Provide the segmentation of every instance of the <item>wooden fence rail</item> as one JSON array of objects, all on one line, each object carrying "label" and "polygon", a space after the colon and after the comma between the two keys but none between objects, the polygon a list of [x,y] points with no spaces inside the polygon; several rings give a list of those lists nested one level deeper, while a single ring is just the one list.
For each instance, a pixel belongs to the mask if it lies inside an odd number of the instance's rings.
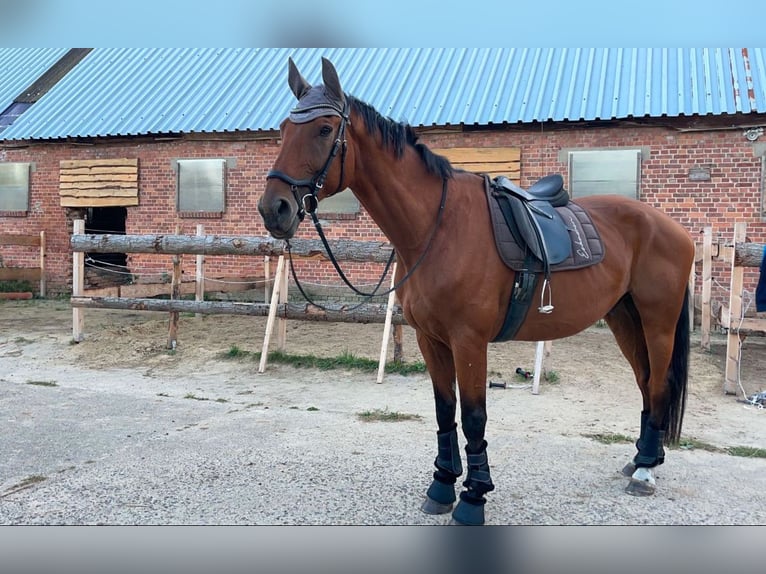
[{"label": "wooden fence rail", "polygon": [[[197,226],[196,235],[167,234],[156,235],[84,234],[84,221],[76,220],[70,242],[73,253],[73,287],[71,301],[73,312],[73,339],[80,342],[83,338],[83,309],[90,308],[156,311],[170,313],[168,348],[176,348],[178,313],[247,315],[268,317],[259,372],[263,372],[272,331],[277,323],[278,349],[284,346],[286,319],[335,322],[364,323],[385,323],[384,337],[388,337],[394,324],[395,355],[401,360],[401,326],[406,324],[400,308],[391,297],[387,305],[370,303],[361,305],[323,304],[324,310],[309,304],[287,303],[287,275],[288,267],[285,263],[286,243],[272,238],[246,237],[205,236],[202,226]],[[97,253],[152,253],[172,256],[173,272],[169,291],[170,299],[137,298],[100,296],[84,296],[84,252]],[[204,255],[263,256],[267,282],[270,256],[279,256],[273,291],[266,290],[266,299],[272,298],[270,303],[255,303],[204,301]],[[329,243],[338,261],[385,263],[391,258],[392,247],[384,242],[362,242],[346,240],[334,240]],[[195,301],[181,299],[181,257],[185,254],[197,255]],[[320,240],[295,239],[290,241],[292,257],[304,259],[327,260],[325,249]],[[388,340],[384,339],[381,355],[383,363]],[[379,371],[378,382],[382,382],[382,366]]]},{"label": "wooden fence rail", "polygon": [[[73,252],[113,253],[142,253],[220,255],[279,256],[287,253],[285,241],[268,238],[183,235],[158,235],[74,234],[70,242]],[[329,242],[338,261],[385,263],[390,258],[392,247],[387,242],[362,242],[346,240],[333,240]],[[293,257],[327,260],[324,248],[320,240],[293,239],[290,243]]]},{"label": "wooden fence rail", "polygon": [[[268,316],[271,305],[266,303],[256,303],[217,301],[200,301],[176,299],[133,298],[111,297],[71,297],[72,307],[164,312],[181,312],[207,314],[219,314],[250,316]],[[365,304],[352,310],[350,305],[323,303],[324,311],[309,304],[289,303],[278,303],[274,314],[277,318],[323,322],[339,322],[371,324],[384,323],[387,306],[382,304]],[[406,324],[400,308],[395,305],[392,311],[391,323],[395,325]]]}]

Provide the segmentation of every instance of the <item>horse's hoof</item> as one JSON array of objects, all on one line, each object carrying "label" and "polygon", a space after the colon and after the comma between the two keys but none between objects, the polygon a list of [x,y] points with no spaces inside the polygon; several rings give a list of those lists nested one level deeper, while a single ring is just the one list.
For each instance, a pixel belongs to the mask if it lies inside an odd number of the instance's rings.
[{"label": "horse's hoof", "polygon": [[632,462],[630,462],[624,466],[621,472],[623,476],[628,477],[632,477],[632,476],[636,470],[636,465]]},{"label": "horse's hoof", "polygon": [[656,486],[647,481],[631,478],[625,489],[625,492],[633,496],[643,497],[646,496],[650,496],[654,494],[656,489]]},{"label": "horse's hoof", "polygon": [[452,514],[452,519],[451,524],[461,525],[478,526],[485,524],[484,505],[476,505],[468,503],[461,499]]},{"label": "horse's hoof", "polygon": [[441,503],[434,500],[427,496],[421,506],[421,511],[427,514],[434,515],[446,514],[451,511],[453,507],[453,503]]}]

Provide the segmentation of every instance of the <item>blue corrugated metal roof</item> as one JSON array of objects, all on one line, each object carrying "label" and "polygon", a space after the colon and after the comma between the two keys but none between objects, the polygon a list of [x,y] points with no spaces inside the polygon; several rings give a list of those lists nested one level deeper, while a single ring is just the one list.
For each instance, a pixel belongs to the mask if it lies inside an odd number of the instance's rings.
[{"label": "blue corrugated metal roof", "polygon": [[336,65],[344,90],[374,105],[381,113],[417,126],[478,125],[674,116],[766,113],[766,56],[760,48],[662,49],[540,49],[352,48],[340,49],[120,49],[96,48],[54,87],[0,135],[3,139],[35,139],[177,133],[275,130],[295,101],[287,86],[287,58],[291,55],[309,82],[320,83],[320,56],[326,56]]},{"label": "blue corrugated metal roof", "polygon": [[43,74],[67,52],[67,48],[57,49],[23,48],[6,48],[0,50],[0,113],[7,109],[21,93]]}]

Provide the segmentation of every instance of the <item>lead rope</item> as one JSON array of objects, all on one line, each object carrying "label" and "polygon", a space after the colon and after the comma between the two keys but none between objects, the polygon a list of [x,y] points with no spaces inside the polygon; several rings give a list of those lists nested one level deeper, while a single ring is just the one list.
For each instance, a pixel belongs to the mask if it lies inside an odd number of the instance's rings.
[{"label": "lead rope", "polygon": [[[347,286],[366,299],[345,311],[351,311],[360,307],[376,296],[384,296],[394,291],[404,284],[423,261],[430,248],[436,233],[442,221],[446,200],[448,187],[446,178],[444,178],[440,203],[435,223],[428,240],[426,246],[418,259],[411,269],[392,287],[381,293],[377,293],[384,280],[395,257],[395,250],[393,250],[380,279],[372,292],[368,293],[361,291],[350,282],[342,270],[330,247],[317,216],[315,210],[310,213],[315,227],[329,258],[338,274]],[[286,245],[292,276],[301,294],[309,304],[323,310],[329,309],[312,300],[306,293],[298,279],[293,261],[290,242],[286,239]]]}]

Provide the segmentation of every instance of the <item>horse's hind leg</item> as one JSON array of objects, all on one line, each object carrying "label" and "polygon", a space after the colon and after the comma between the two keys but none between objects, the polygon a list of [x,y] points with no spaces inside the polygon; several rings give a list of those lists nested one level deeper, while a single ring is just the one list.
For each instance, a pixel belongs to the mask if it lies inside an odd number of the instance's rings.
[{"label": "horse's hind leg", "polygon": [[689,349],[689,314],[688,309],[689,291],[685,284],[688,273],[678,277],[677,289],[673,289],[673,281],[667,280],[665,294],[659,298],[652,289],[653,296],[635,297],[635,304],[642,321],[649,362],[648,397],[649,412],[642,424],[641,434],[637,444],[638,452],[634,459],[636,468],[626,489],[629,494],[643,496],[654,492],[653,468],[664,463],[665,452],[662,444],[678,444],[682,425],[687,391]]},{"label": "horse's hind leg", "polygon": [[678,289],[685,294],[675,301],[672,296],[673,291],[669,286],[663,297],[646,297],[642,300],[635,299],[635,295],[624,297],[606,317],[621,348],[633,367],[643,398],[640,435],[636,445],[638,451],[631,464],[622,471],[626,474],[632,470],[631,479],[626,490],[629,494],[642,496],[653,494],[655,487],[652,469],[664,461],[663,442],[677,442],[680,433],[685,403],[688,368],[688,291],[683,283]]},{"label": "horse's hind leg", "polygon": [[[650,406],[649,383],[650,364],[646,341],[640,317],[630,296],[626,295],[615,305],[604,318],[610,328],[623,355],[625,356],[632,368],[639,388],[642,394],[643,406],[641,413],[641,422],[639,438],[636,442],[638,453],[622,470],[622,474],[631,478],[637,471],[636,461],[642,449],[645,438]],[[643,494],[652,494],[654,486],[654,476],[642,476],[646,473],[642,470],[639,477],[640,489]],[[634,484],[633,479],[628,485]]]},{"label": "horse's hind leg", "polygon": [[429,371],[433,387],[438,430],[437,435],[438,452],[434,463],[436,470],[433,474],[433,480],[426,494],[426,498],[421,507],[422,511],[429,514],[444,514],[451,510],[456,499],[455,486],[457,479],[462,473],[462,468],[458,441],[456,419],[455,367],[451,350],[442,343],[417,332],[417,340]]}]

